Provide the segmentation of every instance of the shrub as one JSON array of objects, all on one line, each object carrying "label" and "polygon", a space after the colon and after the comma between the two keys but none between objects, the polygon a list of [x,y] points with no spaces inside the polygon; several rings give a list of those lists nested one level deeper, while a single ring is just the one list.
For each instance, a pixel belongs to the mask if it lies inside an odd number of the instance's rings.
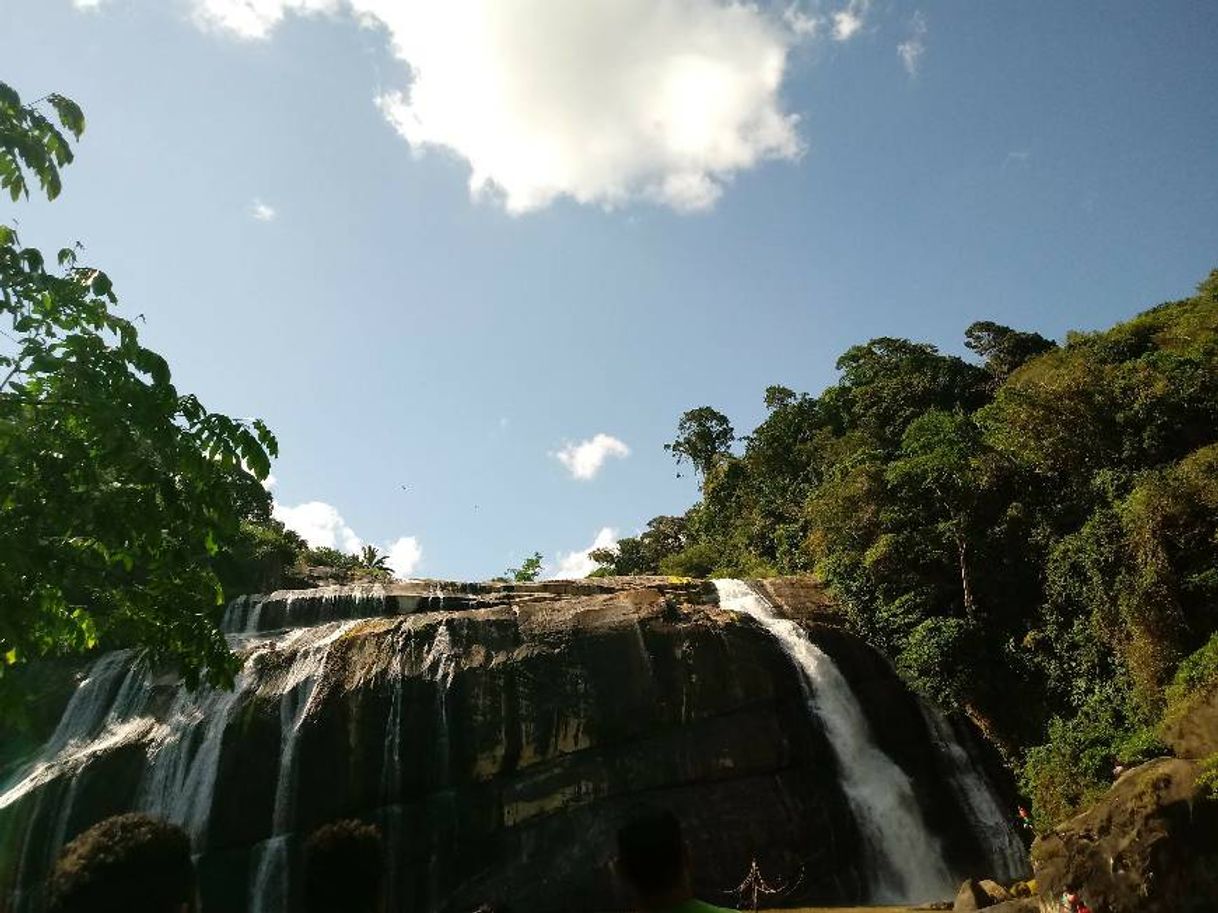
[{"label": "shrub", "polygon": [[1200,796],[1211,801],[1218,801],[1218,751],[1201,761],[1197,781],[1198,791]]},{"label": "shrub", "polygon": [[1174,721],[1191,710],[1197,701],[1218,685],[1218,634],[1214,634],[1206,644],[1183,660],[1178,667],[1172,682],[1166,690],[1166,709],[1164,715],[1164,722]]},{"label": "shrub", "polygon": [[1127,687],[1111,681],[1094,692],[1073,718],[1054,717],[1049,724],[1049,741],[1028,751],[1021,781],[1022,789],[1032,800],[1037,829],[1045,830],[1077,812],[1095,800],[1111,783],[1115,764],[1132,765],[1167,752],[1153,731],[1135,710]]}]

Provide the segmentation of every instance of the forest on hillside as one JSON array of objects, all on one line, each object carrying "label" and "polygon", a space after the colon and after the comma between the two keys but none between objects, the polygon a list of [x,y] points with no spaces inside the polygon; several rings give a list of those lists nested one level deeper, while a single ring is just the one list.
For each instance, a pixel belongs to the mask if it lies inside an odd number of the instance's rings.
[{"label": "forest on hillside", "polygon": [[669,451],[699,475],[701,499],[682,516],[656,516],[641,534],[594,553],[602,574],[758,577],[815,573],[835,591],[856,631],[888,655],[908,682],[937,703],[963,709],[1021,770],[1042,827],[1083,806],[1111,781],[1113,767],[1164,752],[1156,734],[1163,720],[1185,711],[1191,694],[1218,672],[1218,269],[1188,299],[1162,304],[1104,332],[1072,333],[1063,344],[990,322],[973,323],[964,334],[978,364],[905,339],[882,337],[848,349],[837,362],[841,378],[817,397],[774,385],[763,392],[768,415],[751,433],[738,437],[728,418],[708,405],[684,413]]}]

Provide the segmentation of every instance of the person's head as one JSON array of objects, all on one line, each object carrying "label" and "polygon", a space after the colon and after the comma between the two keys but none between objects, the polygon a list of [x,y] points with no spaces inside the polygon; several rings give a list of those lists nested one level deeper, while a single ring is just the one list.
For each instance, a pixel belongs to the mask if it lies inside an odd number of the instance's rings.
[{"label": "person's head", "polygon": [[333,913],[338,910],[353,913],[373,913],[380,908],[384,862],[381,837],[377,827],[355,820],[342,820],[325,825],[314,832],[306,842],[304,849],[304,902],[307,913]]},{"label": "person's head", "polygon": [[616,869],[619,875],[635,893],[644,906],[662,906],[682,901],[691,896],[689,860],[679,821],[671,811],[647,808],[636,811],[618,831]]},{"label": "person's head", "polygon": [[182,913],[195,908],[196,885],[189,838],[180,827],[142,814],[132,813],[105,819],[82,833],[64,847],[53,869],[48,887],[50,913]]}]

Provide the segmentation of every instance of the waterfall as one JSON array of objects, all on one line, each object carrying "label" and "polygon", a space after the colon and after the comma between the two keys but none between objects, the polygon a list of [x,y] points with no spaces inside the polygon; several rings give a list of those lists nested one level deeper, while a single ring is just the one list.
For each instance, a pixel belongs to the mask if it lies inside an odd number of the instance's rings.
[{"label": "waterfall", "polygon": [[227,634],[253,634],[258,633],[262,607],[267,598],[260,595],[249,595],[236,598],[229,603],[221,622],[221,630]]},{"label": "waterfall", "polygon": [[399,627],[389,639],[394,656],[386,665],[387,686],[390,692],[390,705],[387,717],[382,764],[380,789],[382,801],[388,803],[398,800],[401,782],[401,737],[404,681],[406,676],[406,650],[407,638],[404,630]]},{"label": "waterfall", "polygon": [[116,651],[101,656],[94,662],[67,704],[54,732],[43,751],[44,759],[54,758],[71,742],[79,742],[89,736],[94,735],[107,718],[121,677],[127,672],[126,665],[131,655],[129,651]]},{"label": "waterfall", "polygon": [[978,766],[968,751],[957,738],[950,721],[940,713],[919,702],[936,750],[947,766],[949,783],[967,817],[974,834],[985,849],[991,877],[1001,881],[1011,881],[1028,875],[1029,863],[1024,846],[990,783],[978,771]]},{"label": "waterfall", "polygon": [[105,654],[96,660],[68,703],[53,734],[34,761],[5,784],[0,795],[0,810],[9,807],[29,793],[62,775],[73,776],[94,757],[127,742],[145,736],[154,722],[129,712],[142,702],[141,690],[129,684],[132,677],[142,679],[142,665],[134,661],[132,651],[116,651]]},{"label": "waterfall", "polygon": [[[33,791],[35,804],[24,826],[23,844],[17,863],[13,910],[23,909],[26,902],[24,895],[28,874],[50,868],[66,840],[83,771],[91,759],[130,740],[142,738],[153,723],[136,715],[143,705],[143,666],[129,650],[109,652],[94,660],[65,707],[54,732],[34,759],[0,787],[0,811],[11,807]],[[36,824],[48,820],[52,823],[42,841],[34,841]]]},{"label": "waterfall", "polygon": [[838,762],[842,788],[853,812],[866,849],[868,863],[869,899],[875,902],[920,902],[941,900],[952,895],[956,884],[944,863],[938,841],[925,824],[908,775],[874,743],[867,720],[845,677],[796,622],[778,617],[770,604],[741,580],[715,580],[722,608],[754,617],[777,641],[799,670],[810,709],[819,719]]},{"label": "waterfall", "polygon": [[298,745],[301,726],[307,718],[332,648],[359,621],[350,620],[329,626],[303,629],[287,636],[278,648],[296,647],[296,652],[279,687],[281,742],[280,756],[273,811],[271,837],[261,845],[258,859],[251,878],[251,913],[277,913],[287,908],[290,880],[290,831],[294,824]]},{"label": "waterfall", "polygon": [[203,848],[212,807],[224,736],[234,709],[255,683],[250,657],[268,648],[264,645],[248,652],[242,657],[243,665],[231,690],[204,688],[195,694],[181,688],[176,696],[165,724],[159,728],[149,748],[149,764],[141,783],[137,805],[140,809],[179,824],[187,830],[197,851]]},{"label": "waterfall", "polygon": [[450,637],[448,621],[441,621],[424,658],[422,666],[425,674],[436,685],[436,717],[439,727],[436,742],[437,771],[439,775],[438,784],[445,787],[449,783],[451,766],[451,747],[449,731],[449,712],[447,695],[457,670],[457,656]]}]

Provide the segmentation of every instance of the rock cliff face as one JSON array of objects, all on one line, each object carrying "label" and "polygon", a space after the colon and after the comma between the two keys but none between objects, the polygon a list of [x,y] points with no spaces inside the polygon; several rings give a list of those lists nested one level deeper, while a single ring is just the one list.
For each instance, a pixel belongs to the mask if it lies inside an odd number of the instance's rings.
[{"label": "rock cliff face", "polygon": [[1218,908],[1218,800],[1196,782],[1203,760],[1218,751],[1218,691],[1197,695],[1188,712],[1169,722],[1163,735],[1178,757],[1157,759],[1125,772],[1092,808],[1059,826],[1054,832],[1036,841],[1033,850],[1038,885],[1046,902],[1068,889],[1078,891],[1093,910],[1118,913],[1200,913]]},{"label": "rock cliff face", "polygon": [[[867,898],[871,873],[851,798],[843,791],[839,757],[808,700],[807,683],[780,645],[753,619],[720,607],[713,585],[649,578],[520,585],[424,583],[280,593],[234,603],[225,619],[245,663],[234,691],[190,694],[125,653],[109,654],[94,662],[65,708],[58,729],[31,760],[10,770],[0,790],[0,895],[21,911],[41,908],[41,880],[61,843],[104,816],[141,808],[184,823],[196,843],[205,910],[214,911],[294,909],[300,838],[335,817],[357,816],[381,823],[390,848],[390,910],[464,911],[489,901],[540,911],[626,907],[608,868],[614,831],[640,799],[669,806],[685,821],[702,894],[726,903],[755,859],[768,882],[787,886],[781,902],[843,903]],[[918,703],[875,652],[837,626],[831,602],[809,581],[769,581],[762,588],[778,613],[794,618],[844,675],[868,718],[874,743],[907,775],[951,876],[1016,876],[999,846],[1011,836],[976,826],[976,800],[996,804],[966,726],[940,718]]]}]

